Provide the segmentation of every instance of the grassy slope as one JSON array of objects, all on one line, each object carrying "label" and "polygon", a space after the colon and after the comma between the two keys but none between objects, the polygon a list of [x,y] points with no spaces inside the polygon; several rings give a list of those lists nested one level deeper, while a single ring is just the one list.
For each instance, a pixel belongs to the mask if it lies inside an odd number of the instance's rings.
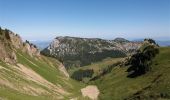
[{"label": "grassy slope", "polygon": [[[154,60],[154,62],[152,66],[152,71],[142,76],[135,78],[127,78],[126,67],[117,67],[113,68],[112,72],[104,76],[97,80],[90,83],[90,84],[94,84],[97,85],[100,91],[100,95],[99,98],[103,100],[116,100],[128,98],[128,97],[132,98],[136,97],[132,94],[138,93],[141,97],[152,97],[156,96],[160,97],[160,93],[161,94],[165,95],[170,94],[170,73],[170,47],[163,47],[165,48],[160,48],[160,53]],[[17,53],[18,63],[20,63],[33,70],[47,80],[52,83],[56,85],[61,85],[64,89],[70,93],[72,94],[68,95],[63,95],[65,99],[74,98],[76,97],[83,100],[85,99],[81,97],[80,89],[85,86],[83,85],[85,84],[78,83],[75,81],[70,79],[66,81],[66,77],[58,70],[59,62],[56,60],[52,58],[44,57],[44,56],[40,59],[36,59],[29,56],[19,51]],[[29,95],[20,91],[14,90],[9,87],[2,85],[0,85],[0,99],[5,98],[11,100],[23,100],[53,100],[52,95],[39,95],[37,96]],[[41,87],[34,83],[24,79],[23,78],[16,75],[15,70],[6,64],[0,61],[0,65],[9,70],[4,70],[0,69],[0,78],[4,78],[6,79],[11,83],[15,85],[21,83],[28,83],[33,86],[40,87]],[[116,62],[122,60],[120,59],[108,59],[101,62],[95,63],[85,67],[80,68],[83,69],[88,69],[93,67],[95,74],[102,68],[104,68],[109,65],[113,64]],[[46,89],[50,92],[53,90],[51,90]]]},{"label": "grassy slope", "polygon": [[[56,86],[60,85],[66,91],[71,94],[67,95],[60,94],[58,95],[62,95],[65,99],[78,97],[76,98],[82,98],[81,96],[80,89],[85,86],[84,85],[75,81],[71,79],[66,80],[68,79],[64,76],[64,74],[58,70],[59,62],[52,58],[48,58],[43,56],[41,59],[36,59],[29,56],[19,51],[17,51],[18,64],[19,63],[20,63],[27,67],[32,69],[33,70],[38,74],[48,81],[56,85]],[[30,95],[29,95],[26,93],[12,89],[9,87],[1,84],[0,87],[0,99],[3,98],[5,98],[11,100],[23,100],[24,97],[24,100],[52,100],[54,96],[50,95],[44,94],[36,96]],[[31,86],[34,86],[38,88],[40,87],[45,89],[49,92],[51,93],[53,90],[46,89],[45,87],[40,86],[35,83],[25,79],[16,74],[17,72],[14,71],[12,67],[0,61],[0,66],[1,66],[7,69],[7,70],[0,69],[0,77],[5,79],[9,81],[9,83],[14,84],[12,85],[17,86],[17,84],[23,83],[28,84]],[[20,88],[19,84],[17,88]]]},{"label": "grassy slope", "polygon": [[91,69],[95,72],[94,73],[91,78],[84,78],[87,82],[91,79],[97,76],[101,75],[102,70],[109,68],[107,67],[113,65],[123,60],[123,58],[107,58],[103,60],[102,61],[93,63],[89,65],[77,68],[73,68],[69,70],[68,71],[70,75],[70,76],[75,72],[80,70],[84,70]]},{"label": "grassy slope", "polygon": [[88,69],[92,69],[96,72],[103,68],[104,68],[117,62],[123,59],[121,58],[107,58],[103,60],[102,61],[93,63],[89,65],[77,68],[74,68],[69,70],[69,74],[71,74],[75,71],[81,69],[83,70]]},{"label": "grassy slope", "polygon": [[117,67],[113,68],[112,72],[97,80],[93,82],[90,83],[92,84],[96,84],[98,87],[101,93],[99,98],[102,100],[121,100],[126,98],[133,99],[136,97],[144,99],[154,99],[154,97],[159,98],[162,96],[160,95],[165,95],[164,98],[165,96],[170,99],[168,95],[170,94],[170,51],[170,47],[164,47],[160,48],[160,54],[156,56],[152,65],[152,71],[144,75],[140,76],[136,78],[127,78],[127,71],[126,73],[127,68],[125,67]]}]

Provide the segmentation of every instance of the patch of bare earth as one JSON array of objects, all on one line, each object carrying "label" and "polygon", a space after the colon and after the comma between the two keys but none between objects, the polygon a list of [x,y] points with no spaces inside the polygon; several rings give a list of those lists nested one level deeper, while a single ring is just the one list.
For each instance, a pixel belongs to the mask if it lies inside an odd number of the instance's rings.
[{"label": "patch of bare earth", "polygon": [[90,85],[86,87],[81,89],[81,92],[84,97],[86,97],[86,96],[93,100],[97,100],[99,93],[100,93],[97,87],[98,86],[92,85]]},{"label": "patch of bare earth", "polygon": [[[0,76],[0,85],[9,86],[7,87],[13,88],[15,87],[8,81],[8,80],[4,78],[2,74],[3,74],[1,71]],[[9,70],[7,68],[0,66],[0,70]]]},{"label": "patch of bare earth", "polygon": [[[5,86],[6,86],[15,90],[26,93],[32,95],[37,96],[43,94],[47,95],[52,93],[53,95],[52,99],[53,98],[56,98],[56,100],[61,99],[65,98],[64,97],[63,95],[67,95],[71,94],[69,93],[62,88],[61,85],[57,84],[57,85],[50,82],[45,79],[30,68],[27,67],[19,63],[16,65],[10,65],[9,63],[8,67],[9,66],[13,69],[12,73],[16,75],[13,75],[17,77],[22,77],[22,79],[31,81],[37,83],[32,85],[31,85],[24,82],[21,82],[20,79],[15,80],[17,79],[11,78],[13,77],[9,75],[11,74],[7,74],[10,76],[6,76],[5,72],[2,70],[8,70],[10,72],[12,71],[4,67],[0,66],[0,71],[3,73],[0,73],[0,85]],[[5,77],[9,77],[10,81],[5,78]],[[43,87],[47,87],[45,88],[47,89],[42,88]],[[38,86],[41,85],[42,87],[40,87]],[[12,82],[14,83],[11,83]]]},{"label": "patch of bare earth", "polygon": [[[33,86],[31,85],[20,81],[20,78],[17,76],[21,76],[24,78],[22,79],[27,79],[25,74],[24,76],[23,73],[19,72],[18,72],[19,70],[18,69],[15,65],[15,68],[14,66],[12,67],[18,71],[16,72],[8,69],[4,67],[0,66],[0,72],[1,70],[0,77],[0,87],[3,86],[5,86],[12,89],[25,93],[36,96],[38,95],[45,94],[49,94],[49,92],[44,89],[40,87],[35,86],[35,85]],[[14,74],[6,74],[9,73],[8,72],[13,73]],[[15,78],[13,77],[17,77],[17,79]],[[9,71],[7,72],[5,71]],[[14,76],[11,76],[12,75]]]},{"label": "patch of bare earth", "polygon": [[1,77],[0,78],[1,78],[0,81],[0,85],[3,85],[11,88],[15,88],[14,87],[8,80],[4,79]]},{"label": "patch of bare earth", "polygon": [[27,78],[28,79],[33,81],[48,88],[49,89],[53,90],[54,91],[64,95],[67,94],[68,94],[62,87],[58,86],[55,85],[45,79],[41,76],[31,69],[28,68],[23,65],[18,63],[17,66],[20,66],[18,68],[21,72],[25,73],[24,74]]}]

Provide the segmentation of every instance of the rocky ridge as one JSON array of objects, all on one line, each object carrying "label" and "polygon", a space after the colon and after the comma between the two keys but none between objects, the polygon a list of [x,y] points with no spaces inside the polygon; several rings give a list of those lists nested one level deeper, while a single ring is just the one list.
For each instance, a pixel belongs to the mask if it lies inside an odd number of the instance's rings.
[{"label": "rocky ridge", "polygon": [[141,43],[135,42],[131,42],[127,40],[120,38],[118,38],[114,40],[107,40],[96,38],[85,38],[71,37],[65,36],[67,37],[61,37],[61,36],[55,38],[48,47],[41,51],[41,53],[45,55],[54,57],[58,59],[60,59],[67,68],[69,68],[72,66],[79,67],[90,64],[90,63],[94,62],[99,61],[105,58],[110,57],[114,58],[115,57],[124,57],[132,53],[133,53],[140,47]]}]

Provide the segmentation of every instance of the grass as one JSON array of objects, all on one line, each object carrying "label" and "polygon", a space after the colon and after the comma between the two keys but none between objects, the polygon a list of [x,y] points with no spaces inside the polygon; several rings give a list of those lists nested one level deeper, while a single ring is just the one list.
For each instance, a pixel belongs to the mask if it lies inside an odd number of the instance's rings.
[{"label": "grass", "polygon": [[[55,59],[48,57],[43,56],[40,58],[31,57],[25,53],[22,52],[18,50],[16,52],[17,58],[17,62],[22,64],[27,67],[32,69],[33,70],[38,74],[48,81],[56,85],[56,86],[60,85],[64,90],[70,93],[70,95],[68,95],[58,94],[64,96],[64,99],[77,98],[83,99],[81,98],[83,98],[80,91],[81,87],[82,88],[86,86],[82,83],[77,82],[74,80],[70,79],[66,79],[66,78],[63,73],[59,71],[58,67],[60,63]],[[11,100],[23,100],[24,97],[24,100],[53,100],[53,95],[44,94],[36,96],[30,95],[25,92],[23,93],[22,91],[11,88],[0,84],[0,99],[3,98]],[[22,87],[19,85],[24,84],[28,84],[31,86],[37,87],[38,88],[42,88],[52,93],[53,90],[49,90],[48,88],[44,87],[26,79],[24,79],[18,75],[19,73],[10,66],[5,63],[1,61],[0,60],[0,65],[9,70],[1,70],[0,68],[0,77],[2,77],[8,80],[12,85],[17,86],[18,83],[18,87],[16,88],[20,89]]]},{"label": "grass", "polygon": [[24,100],[22,99],[27,100],[52,100],[44,96],[35,96],[29,95],[22,93],[19,92],[6,87],[0,87],[0,99],[3,98],[9,100]]},{"label": "grass", "polygon": [[87,66],[79,67],[80,68],[76,68],[72,67],[74,68],[69,70],[68,71],[70,75],[70,76],[74,74],[73,73],[78,71],[81,70],[93,70],[94,73],[93,74],[91,78],[90,77],[86,78],[88,77],[83,78],[84,81],[82,82],[88,83],[90,80],[91,79],[95,77],[100,76],[103,72],[103,70],[105,70],[109,69],[109,66],[113,66],[114,68],[114,64],[118,64],[117,63],[122,61],[124,59],[122,58],[107,58],[103,60],[102,61],[93,63]]},{"label": "grass", "polygon": [[81,70],[90,69],[94,69],[92,70],[97,71],[108,66],[118,62],[122,60],[124,58],[107,58],[103,60],[102,61],[90,64],[90,65],[77,68],[76,69],[76,70],[83,69]]},{"label": "grass", "polygon": [[[157,55],[153,62],[152,66],[152,70],[146,74],[135,78],[127,78],[127,67],[119,67],[117,66],[113,68],[111,72],[105,75],[94,81],[90,81],[88,84],[92,84],[97,85],[100,91],[100,94],[99,99],[104,100],[113,100],[132,99],[136,99],[134,98],[139,97],[142,99],[152,99],[156,98],[165,99],[170,99],[170,47],[162,47],[161,46],[159,55]],[[63,73],[59,71],[58,67],[60,63],[55,59],[48,57],[42,56],[41,58],[37,58],[31,57],[25,53],[22,52],[18,50],[16,51],[18,63],[20,63],[27,67],[32,69],[33,70],[38,74],[48,81],[58,86],[59,84],[66,91],[72,94],[68,95],[58,94],[64,96],[64,99],[67,100],[72,98],[76,98],[79,100],[88,100],[88,98],[83,98],[81,94],[80,89],[86,86],[87,84],[84,84],[80,82],[78,82],[72,79],[66,79],[66,78]],[[20,91],[9,87],[2,84],[0,84],[0,99],[17,100],[53,100],[53,94],[49,95],[47,94],[43,94],[36,96],[31,95],[25,92]],[[17,88],[22,90],[22,87],[18,85],[23,84],[29,84],[30,86],[39,87],[43,88],[51,93],[54,90],[49,90],[49,89],[23,78],[19,75],[18,71],[14,70],[12,67],[1,61],[0,60],[0,65],[8,70],[4,70],[0,69],[0,78],[3,78],[7,80]],[[82,69],[83,70],[89,69],[93,69],[94,73],[93,77],[98,75],[100,71],[108,67],[106,66],[112,65],[124,59],[120,58],[109,58],[100,62],[94,63],[90,65],[75,69],[70,70],[69,73],[71,74],[75,71]]]},{"label": "grass", "polygon": [[[127,68],[125,67],[117,67],[113,68],[112,72],[95,81],[91,82],[91,84],[96,84],[101,92],[99,98],[102,100],[121,100],[127,98],[135,98],[135,96],[137,96],[144,99],[153,99],[154,97],[164,99],[170,99],[169,95],[170,93],[170,51],[170,47],[161,47],[160,50],[160,54],[156,56],[156,57],[153,62],[152,66],[152,70],[146,74],[138,77],[136,78],[127,78],[127,71],[126,73]],[[138,95],[135,95],[135,93],[138,93]],[[161,95],[165,95],[164,97]]]}]

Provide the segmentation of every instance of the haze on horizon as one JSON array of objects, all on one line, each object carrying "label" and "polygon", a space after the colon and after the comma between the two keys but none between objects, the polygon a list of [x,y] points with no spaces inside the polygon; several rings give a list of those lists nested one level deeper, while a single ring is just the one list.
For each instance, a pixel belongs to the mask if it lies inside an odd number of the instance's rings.
[{"label": "haze on horizon", "polygon": [[121,37],[129,39],[150,38],[161,40],[170,40],[170,0],[0,0],[0,26],[3,28],[7,28],[15,32],[20,34],[24,39],[31,40],[50,40],[58,36],[70,36],[81,37],[96,38],[113,39],[117,37]]}]

